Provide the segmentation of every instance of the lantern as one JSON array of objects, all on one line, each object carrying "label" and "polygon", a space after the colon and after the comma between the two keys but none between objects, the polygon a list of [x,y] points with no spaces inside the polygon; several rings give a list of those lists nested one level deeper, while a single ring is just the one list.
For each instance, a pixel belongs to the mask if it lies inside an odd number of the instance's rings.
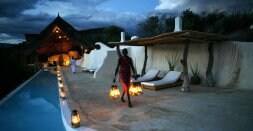
[{"label": "lantern", "polygon": [[59,75],[58,73],[58,77],[61,77],[60,73]]},{"label": "lantern", "polygon": [[134,96],[138,96],[138,95],[142,94],[142,89],[140,84],[138,83],[131,83],[131,85],[129,89],[129,94]]},{"label": "lantern", "polygon": [[72,127],[76,128],[79,127],[80,127],[80,116],[78,111],[77,110],[73,110],[71,116],[71,123]]},{"label": "lantern", "polygon": [[63,88],[61,90],[60,88],[59,96],[60,94],[60,98],[65,99],[66,97],[66,93]]},{"label": "lantern", "polygon": [[58,77],[58,80],[61,81],[62,80],[61,77]]},{"label": "lantern", "polygon": [[120,97],[120,93],[119,89],[117,85],[112,85],[110,91],[110,97],[113,99],[119,98]]},{"label": "lantern", "polygon": [[61,78],[61,77],[62,76],[58,75],[58,79],[60,82]]},{"label": "lantern", "polygon": [[62,80],[59,80],[58,84],[59,88],[63,88],[63,84]]}]

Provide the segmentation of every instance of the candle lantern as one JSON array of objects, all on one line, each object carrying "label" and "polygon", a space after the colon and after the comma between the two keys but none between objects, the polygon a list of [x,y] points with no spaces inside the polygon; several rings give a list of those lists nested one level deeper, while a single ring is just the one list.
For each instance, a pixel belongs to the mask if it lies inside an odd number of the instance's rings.
[{"label": "candle lantern", "polygon": [[62,80],[59,80],[58,84],[59,88],[63,88],[63,84]]},{"label": "candle lantern", "polygon": [[77,110],[73,110],[71,116],[71,123],[72,127],[76,128],[79,127],[80,127],[80,116],[78,111]]},{"label": "candle lantern", "polygon": [[134,96],[138,96],[138,95],[142,94],[142,90],[141,85],[140,83],[134,83],[132,82],[129,89],[129,94]]},{"label": "candle lantern", "polygon": [[120,97],[120,93],[119,89],[117,85],[113,84],[111,87],[110,92],[110,97],[113,99],[119,98]]},{"label": "candle lantern", "polygon": [[58,77],[58,80],[61,81],[61,77],[62,76]]},{"label": "candle lantern", "polygon": [[64,89],[60,89],[59,96],[60,94],[60,98],[65,99],[66,97],[66,91],[65,93]]},{"label": "candle lantern", "polygon": [[61,79],[62,81],[61,77],[58,77],[59,82]]}]

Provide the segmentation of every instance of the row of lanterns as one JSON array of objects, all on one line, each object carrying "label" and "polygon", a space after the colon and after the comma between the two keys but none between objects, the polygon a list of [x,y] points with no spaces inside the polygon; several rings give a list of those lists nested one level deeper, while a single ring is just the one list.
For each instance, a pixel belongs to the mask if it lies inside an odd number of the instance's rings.
[{"label": "row of lanterns", "polygon": [[[138,96],[142,94],[142,88],[140,83],[134,83],[132,81],[129,89],[129,94],[133,96]],[[119,89],[117,85],[113,84],[111,87],[110,92],[110,94],[109,94],[112,99],[115,99],[120,97],[120,93]]]},{"label": "row of lanterns", "polygon": [[[63,87],[63,82],[62,81],[61,75],[60,72],[59,73],[57,73],[57,76],[58,76],[58,87],[59,87],[59,95],[61,99],[65,99],[66,98],[66,93]],[[58,72],[58,71],[57,71]]]},{"label": "row of lanterns", "polygon": [[[71,123],[72,127],[76,128],[80,127],[80,123],[81,121],[80,119],[80,115],[78,111],[77,110],[73,110],[71,114]],[[58,85],[59,87],[59,95],[62,100],[64,100],[66,97],[66,93],[63,87],[63,84],[61,74],[59,70],[57,70]]]}]

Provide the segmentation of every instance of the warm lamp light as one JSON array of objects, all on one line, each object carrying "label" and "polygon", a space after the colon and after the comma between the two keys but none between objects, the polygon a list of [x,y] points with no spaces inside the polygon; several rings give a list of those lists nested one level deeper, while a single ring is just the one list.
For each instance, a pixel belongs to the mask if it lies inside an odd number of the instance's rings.
[{"label": "warm lamp light", "polygon": [[65,99],[66,97],[66,93],[63,88],[61,88],[59,93],[60,97],[60,98]]},{"label": "warm lamp light", "polygon": [[70,65],[70,61],[66,61],[66,64],[67,66]]},{"label": "warm lamp light", "polygon": [[110,91],[110,97],[113,99],[119,98],[120,97],[120,93],[119,89],[117,85],[112,85]]},{"label": "warm lamp light", "polygon": [[63,88],[63,84],[62,80],[59,80],[58,84],[59,88]]},{"label": "warm lamp light", "polygon": [[73,110],[71,116],[71,123],[72,127],[76,128],[79,127],[80,127],[80,116],[78,111],[77,110]]},{"label": "warm lamp light", "polygon": [[142,89],[140,84],[138,83],[131,83],[131,85],[129,89],[129,94],[134,96],[138,96],[138,95],[142,94]]},{"label": "warm lamp light", "polygon": [[61,77],[58,77],[58,80],[61,81],[62,80]]}]

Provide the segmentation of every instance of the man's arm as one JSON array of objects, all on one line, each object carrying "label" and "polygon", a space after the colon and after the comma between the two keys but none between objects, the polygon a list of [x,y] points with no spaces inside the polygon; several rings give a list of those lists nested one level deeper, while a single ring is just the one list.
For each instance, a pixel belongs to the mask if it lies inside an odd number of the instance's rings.
[{"label": "man's arm", "polygon": [[114,77],[113,82],[115,82],[115,79],[117,75],[119,68],[120,64],[120,60],[118,60],[117,66],[115,70],[115,74]]}]

